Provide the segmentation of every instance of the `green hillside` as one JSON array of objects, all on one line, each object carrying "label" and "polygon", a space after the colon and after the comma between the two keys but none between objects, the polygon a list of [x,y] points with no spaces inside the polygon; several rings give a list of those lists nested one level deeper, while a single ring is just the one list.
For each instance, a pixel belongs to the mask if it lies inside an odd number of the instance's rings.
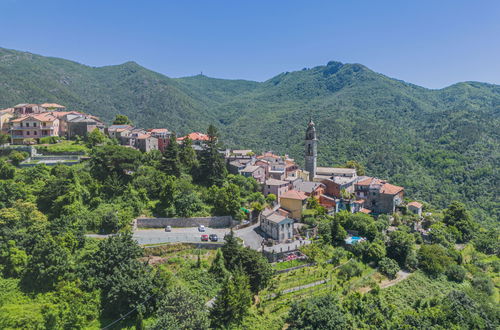
[{"label": "green hillside", "polygon": [[23,102],[55,102],[96,114],[109,122],[117,113],[127,114],[138,126],[151,127],[165,126],[182,134],[190,130],[205,130],[210,121],[218,125],[228,146],[246,147],[261,151],[270,149],[283,153],[287,152],[300,163],[302,159],[302,141],[307,120],[311,115],[317,125],[320,140],[319,165],[340,165],[353,158],[365,166],[369,174],[389,179],[406,187],[409,198],[422,200],[443,208],[454,198],[467,203],[479,219],[493,221],[499,218],[499,178],[500,86],[475,82],[460,83],[440,90],[430,90],[378,74],[361,65],[332,62],[325,66],[280,74],[263,83],[240,80],[215,79],[201,76],[173,79],[146,69],[131,61],[121,65],[95,68],[60,59],[49,58],[22,52],[0,49],[0,108]]}]

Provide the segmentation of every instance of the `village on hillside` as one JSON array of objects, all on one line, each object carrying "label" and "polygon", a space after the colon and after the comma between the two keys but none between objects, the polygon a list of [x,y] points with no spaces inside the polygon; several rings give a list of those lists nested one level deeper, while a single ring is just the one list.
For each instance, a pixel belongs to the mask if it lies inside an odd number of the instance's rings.
[{"label": "village on hillside", "polygon": [[[311,118],[307,126],[305,137],[304,168],[300,168],[288,155],[282,156],[269,151],[257,155],[251,150],[239,150],[227,149],[218,151],[224,156],[229,173],[254,178],[261,186],[263,195],[273,201],[272,206],[260,213],[258,219],[251,219],[258,228],[259,236],[246,237],[248,245],[256,249],[264,249],[264,239],[274,245],[280,246],[280,250],[271,249],[280,252],[294,250],[301,224],[308,202],[315,200],[330,215],[346,210],[352,213],[360,212],[376,216],[380,214],[393,214],[400,207],[405,207],[408,212],[421,216],[423,204],[415,201],[405,204],[404,199],[404,188],[390,183],[383,179],[358,174],[356,168],[317,167],[318,139],[315,125]],[[29,146],[43,143],[45,138],[73,139],[77,137],[83,138],[95,130],[99,131],[116,140],[123,146],[137,149],[143,152],[157,151],[164,152],[171,140],[172,132],[166,128],[142,129],[129,124],[114,124],[108,127],[98,117],[78,111],[67,111],[65,106],[52,103],[42,104],[19,104],[11,108],[0,110],[0,126],[2,133],[10,135],[10,145],[15,146]],[[176,139],[180,145],[188,139],[196,152],[201,151],[209,138],[206,134],[194,132]],[[60,161],[56,159],[52,163],[47,160],[46,165],[55,165]],[[354,242],[350,238],[358,234],[353,232],[345,241]]]}]

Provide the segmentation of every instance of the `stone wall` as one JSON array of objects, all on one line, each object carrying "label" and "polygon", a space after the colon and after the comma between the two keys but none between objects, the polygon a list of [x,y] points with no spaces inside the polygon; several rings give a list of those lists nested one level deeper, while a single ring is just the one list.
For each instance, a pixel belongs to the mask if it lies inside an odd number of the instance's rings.
[{"label": "stone wall", "polygon": [[206,217],[184,218],[137,218],[135,221],[137,228],[163,228],[169,225],[173,227],[196,227],[200,225],[213,228],[224,228],[231,227],[235,226],[238,222],[233,220],[231,216],[216,216],[212,217]]}]

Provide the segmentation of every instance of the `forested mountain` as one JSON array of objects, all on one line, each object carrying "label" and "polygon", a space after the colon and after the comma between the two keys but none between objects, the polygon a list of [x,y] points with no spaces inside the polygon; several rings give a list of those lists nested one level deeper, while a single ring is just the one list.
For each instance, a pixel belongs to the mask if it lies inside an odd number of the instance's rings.
[{"label": "forested mountain", "polygon": [[499,178],[500,86],[475,82],[459,83],[440,90],[431,90],[390,78],[372,71],[362,65],[331,62],[326,65],[294,72],[282,73],[262,83],[240,80],[215,79],[200,75],[193,77],[173,79],[146,69],[133,62],[120,65],[96,68],[61,59],[51,58],[0,48],[0,108],[23,102],[56,102],[97,115],[109,121],[118,113],[126,114],[140,127],[167,127],[182,134],[190,130],[205,130],[210,122],[219,127],[226,145],[287,153],[301,162],[304,130],[310,116],[316,121],[319,137],[319,165],[341,165],[348,160],[356,160],[366,167],[368,174],[390,179],[396,184],[405,186],[409,196],[442,207],[455,199],[467,203],[479,219],[498,220],[500,207],[498,199],[500,182]]}]

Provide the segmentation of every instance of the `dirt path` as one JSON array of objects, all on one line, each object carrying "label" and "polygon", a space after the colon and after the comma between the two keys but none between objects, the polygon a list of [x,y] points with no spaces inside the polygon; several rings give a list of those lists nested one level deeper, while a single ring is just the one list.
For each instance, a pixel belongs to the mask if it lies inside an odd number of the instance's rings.
[{"label": "dirt path", "polygon": [[391,280],[385,280],[381,282],[380,287],[381,288],[386,288],[394,285],[404,280],[409,277],[412,273],[407,271],[400,270],[397,274],[397,276],[395,279]]}]

